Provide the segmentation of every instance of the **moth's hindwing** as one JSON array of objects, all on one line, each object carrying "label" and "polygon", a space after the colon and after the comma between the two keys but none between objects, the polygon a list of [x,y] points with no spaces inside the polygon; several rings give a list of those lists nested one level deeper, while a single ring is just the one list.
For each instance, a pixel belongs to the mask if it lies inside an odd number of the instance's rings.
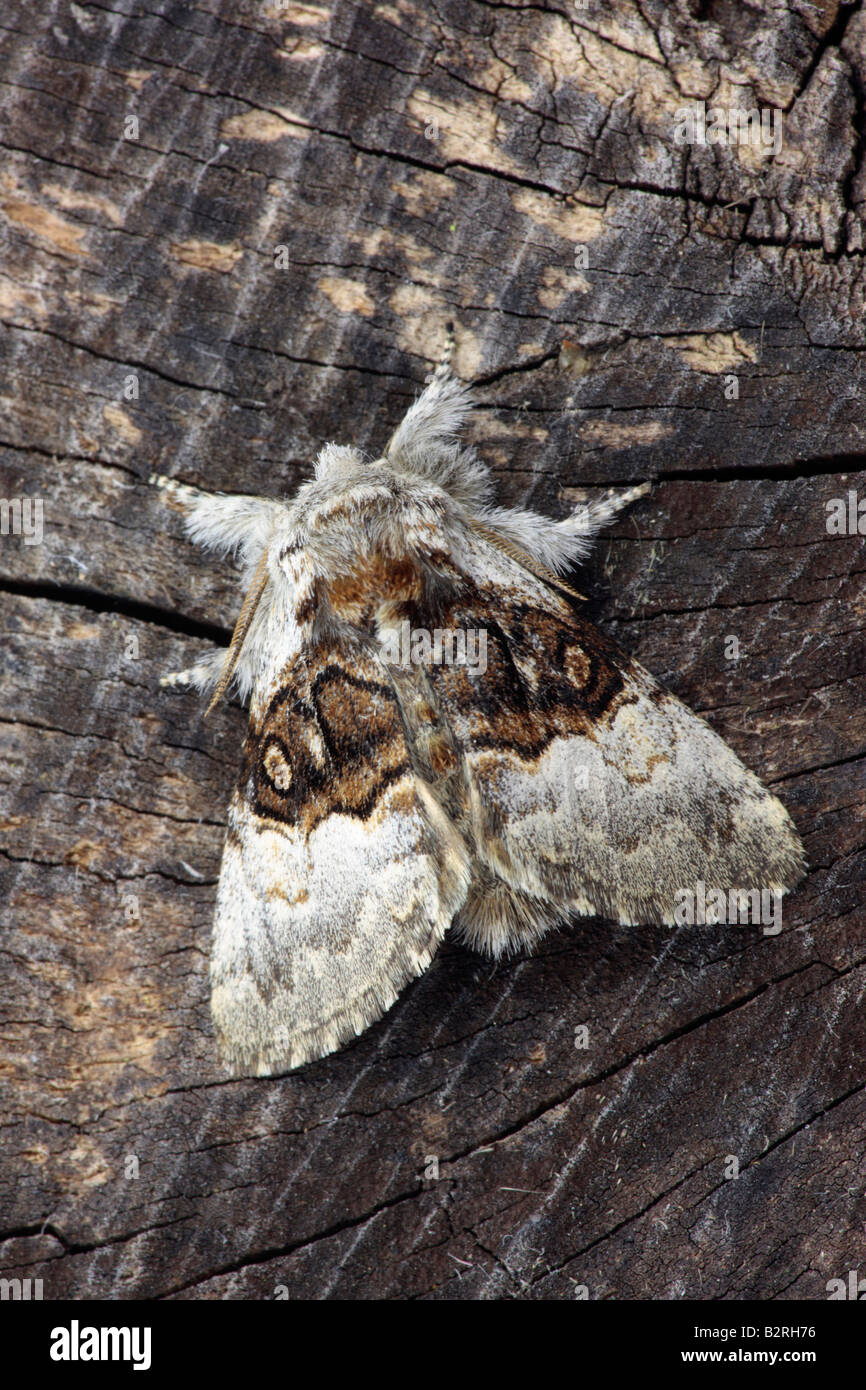
[{"label": "moth's hindwing", "polygon": [[[463,664],[430,665],[429,677],[437,704],[463,754],[470,786],[472,839],[476,856],[486,870],[491,914],[506,885],[533,917],[533,903],[547,903],[557,913],[598,914],[623,924],[672,923],[677,893],[703,882],[707,888],[784,891],[803,876],[802,847],[786,811],[712,729],[559,597],[528,578],[525,583],[510,563],[485,556],[481,573],[499,564],[499,584],[468,577],[461,596],[436,618],[441,625],[486,632],[486,670]],[[477,871],[473,893],[480,894]]]},{"label": "moth's hindwing", "polygon": [[376,656],[326,645],[306,648],[290,659],[262,711],[253,710],[239,785],[231,804],[219,889],[211,963],[212,1011],[223,1057],[236,1074],[271,1074],[323,1056],[364,1030],[392,1005],[403,985],[426,968],[467,891],[467,856],[445,815],[413,770],[394,687]]}]

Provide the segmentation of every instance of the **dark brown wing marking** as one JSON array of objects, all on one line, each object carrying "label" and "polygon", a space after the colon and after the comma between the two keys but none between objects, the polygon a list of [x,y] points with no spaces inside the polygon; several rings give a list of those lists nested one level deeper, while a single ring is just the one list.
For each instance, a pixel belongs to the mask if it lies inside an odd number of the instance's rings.
[{"label": "dark brown wing marking", "polygon": [[[791,886],[802,873],[802,847],[783,807],[712,730],[581,615],[567,612],[561,600],[552,597],[549,610],[530,592],[522,594],[467,580],[464,595],[452,603],[446,618],[453,629],[474,627],[487,633],[487,666],[431,664],[426,672],[442,720],[454,734],[472,791],[471,830],[463,831],[476,856],[514,891],[583,913],[601,912],[623,922],[671,920],[678,890],[699,880],[722,889]],[[482,911],[466,908],[477,920],[472,931],[488,931],[486,902]]]},{"label": "dark brown wing marking", "polygon": [[[398,703],[392,686],[383,680],[374,659],[335,648],[318,648],[288,663],[280,686],[259,721],[251,719],[240,782],[241,793],[259,816],[302,828],[307,835],[325,817],[338,812],[367,820],[386,788],[406,774],[410,766]],[[354,669],[346,669],[350,658]]]},{"label": "dark brown wing marking", "polygon": [[595,739],[599,725],[635,698],[624,675],[632,664],[627,656],[587,620],[575,613],[567,617],[481,588],[474,591],[474,602],[455,601],[443,617],[452,628],[474,629],[487,633],[486,672],[476,674],[466,665],[439,665],[429,668],[432,687],[475,748],[502,749],[529,762],[537,758],[557,736],[572,734]]}]

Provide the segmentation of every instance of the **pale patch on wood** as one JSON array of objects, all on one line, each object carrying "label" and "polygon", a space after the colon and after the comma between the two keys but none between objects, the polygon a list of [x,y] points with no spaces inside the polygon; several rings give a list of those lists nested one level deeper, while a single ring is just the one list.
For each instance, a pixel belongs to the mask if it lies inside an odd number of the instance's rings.
[{"label": "pale patch on wood", "polygon": [[79,840],[66,851],[63,857],[64,863],[70,866],[88,871],[100,856],[107,851],[107,847],[84,838]]},{"label": "pale patch on wood", "polygon": [[656,62],[631,50],[634,40],[634,32],[621,27],[611,18],[608,24],[609,41],[584,28],[575,31],[569,22],[558,15],[551,19],[546,42],[541,49],[544,58],[550,61],[558,86],[567,83],[593,95],[608,108],[619,98],[629,97],[634,115],[643,127],[658,126],[660,116],[668,120],[675,109],[683,104],[684,98],[661,63],[665,59],[655,46]]},{"label": "pale patch on wood", "polygon": [[318,59],[324,56],[327,50],[324,45],[313,40],[305,39],[297,39],[294,43],[276,50],[276,57],[292,61],[309,61]]},{"label": "pale patch on wood", "polygon": [[674,433],[674,427],[660,422],[652,422],[629,424],[599,420],[586,423],[580,430],[580,438],[584,442],[616,449],[621,449],[654,443]]},{"label": "pale patch on wood", "polygon": [[137,445],[142,439],[142,432],[122,409],[115,405],[106,405],[103,409],[103,418],[106,424],[116,431],[124,441],[132,445]]},{"label": "pale patch on wood", "polygon": [[564,339],[561,345],[558,363],[563,371],[574,377],[580,377],[584,375],[592,368],[592,355],[578,342]]},{"label": "pale patch on wood", "polygon": [[120,302],[103,293],[95,291],[82,292],[77,290],[66,292],[65,299],[66,303],[73,305],[80,311],[101,316],[113,308],[119,308],[123,307]]},{"label": "pale patch on wood", "polygon": [[46,310],[42,297],[38,292],[8,279],[4,276],[0,280],[0,315],[16,318],[20,317],[25,323],[41,322],[45,318]]},{"label": "pale patch on wood", "polygon": [[102,1185],[116,1179],[118,1175],[95,1144],[87,1137],[83,1135],[78,1138],[74,1147],[66,1150],[62,1157],[58,1159],[58,1170],[73,1187],[84,1189]]},{"label": "pale patch on wood", "polygon": [[194,239],[183,242],[169,242],[170,253],[174,259],[195,268],[222,273],[230,273],[243,255],[243,249],[236,243],[222,244]]},{"label": "pale patch on wood", "polygon": [[449,1132],[449,1124],[448,1117],[438,1110],[416,1111],[416,1120],[420,1125],[424,1139],[428,1146],[444,1146]]},{"label": "pale patch on wood", "polygon": [[[66,992],[70,992],[74,987],[76,979],[75,968],[67,961],[30,959],[27,963],[28,974],[41,983],[59,987]],[[61,932],[66,925],[61,910],[48,909],[49,925],[52,931]]]},{"label": "pale patch on wood", "polygon": [[60,285],[57,303],[53,305],[49,294],[49,307],[40,291],[17,283],[7,277],[0,275],[0,313],[12,319],[19,318],[26,323],[42,323],[50,307],[74,307],[76,311],[101,316],[112,308],[121,307],[117,302],[102,292],[72,290]]},{"label": "pale patch on wood", "polygon": [[483,437],[529,438],[542,442],[549,437],[549,432],[546,428],[539,426],[530,426],[523,423],[518,419],[508,420],[492,417],[483,419]]},{"label": "pale patch on wood", "polygon": [[46,1164],[51,1156],[50,1152],[45,1145],[37,1145],[32,1148],[21,1150],[21,1157],[22,1161],[38,1166]]},{"label": "pale patch on wood", "polygon": [[108,218],[115,225],[121,225],[123,221],[123,213],[110,199],[94,194],[90,194],[70,189],[62,185],[54,183],[41,184],[40,191],[66,210],[85,209],[96,211]]},{"label": "pale patch on wood", "polygon": [[[753,60],[753,55],[742,53],[737,68],[722,64],[717,84],[707,99],[707,107],[720,107],[727,112],[734,111],[741,113],[773,107],[785,110],[795,98],[796,88],[792,82],[772,80]],[[773,154],[772,146],[763,145],[759,135],[749,126],[749,139],[741,145],[737,142],[735,149],[736,156],[747,169],[760,169],[768,156]]]},{"label": "pale patch on wood", "polygon": [[410,97],[407,103],[408,114],[421,126],[423,132],[430,131],[430,142],[448,160],[485,166],[503,172],[521,174],[525,172],[521,166],[505,152],[497,139],[498,119],[495,108],[480,96],[474,100],[451,100],[434,95],[419,87]]},{"label": "pale patch on wood", "polygon": [[326,276],[317,281],[317,288],[328,297],[338,310],[344,313],[358,313],[365,317],[372,317],[375,311],[375,305],[363,283],[347,277]]},{"label": "pale patch on wood", "polygon": [[417,285],[401,285],[392,294],[389,300],[389,305],[398,315],[417,314],[432,308],[437,304],[437,300],[428,289]]},{"label": "pale patch on wood", "polygon": [[141,90],[144,84],[153,74],[151,71],[140,69],[134,69],[126,71],[123,75],[126,82],[137,91]]},{"label": "pale patch on wood", "polygon": [[527,82],[517,76],[512,68],[500,59],[496,58],[491,60],[473,76],[476,84],[482,87],[499,101],[509,101],[525,103],[529,102],[533,95],[533,89]]},{"label": "pale patch on wood", "polygon": [[568,272],[558,267],[546,267],[542,275],[542,285],[536,292],[539,302],[549,310],[557,309],[571,294],[586,293],[591,287],[583,275]]},{"label": "pale patch on wood", "polygon": [[[765,144],[759,139],[755,138],[754,134],[750,134],[750,138],[742,143],[738,142],[733,146],[734,154],[741,167],[751,174],[759,174],[770,159],[774,159],[774,153],[772,145]],[[803,154],[797,162],[804,168],[808,167],[809,159]],[[788,160],[784,161],[779,158],[778,163],[785,164],[789,167],[792,161]]]},{"label": "pale patch on wood", "polygon": [[394,5],[384,3],[375,5],[372,13],[378,18],[384,19],[398,27],[402,27],[403,23],[403,17],[398,7]]},{"label": "pale patch on wood", "polygon": [[746,341],[738,332],[731,334],[717,333],[690,335],[668,339],[668,344],[676,350],[691,369],[699,372],[722,373],[746,361],[754,362],[757,358],[757,348]]},{"label": "pale patch on wood", "polygon": [[70,428],[77,452],[92,456],[96,456],[99,452],[99,444],[97,440],[85,433],[76,417],[72,416],[69,422]]},{"label": "pale patch on wood", "polygon": [[573,200],[559,201],[552,197],[525,188],[510,195],[512,203],[516,210],[530,218],[535,223],[545,227],[572,244],[589,242],[599,236],[604,229],[604,215],[602,210],[578,203]]},{"label": "pale patch on wood", "polygon": [[266,18],[275,19],[298,26],[310,27],[326,23],[330,17],[330,10],[320,6],[307,4],[287,4],[273,3],[263,8],[263,13]]},{"label": "pale patch on wood", "polygon": [[87,229],[74,226],[46,208],[20,197],[0,195],[0,209],[9,221],[49,242],[63,254],[72,257],[83,257],[89,254],[81,245]]},{"label": "pale patch on wood", "polygon": [[424,170],[402,180],[398,180],[390,184],[391,190],[403,198],[408,212],[414,216],[422,216],[436,209],[456,195],[458,186],[451,177]]},{"label": "pale patch on wood", "polygon": [[[436,363],[441,359],[448,342],[448,323],[453,320],[454,310],[441,303],[435,295],[420,286],[401,286],[392,295],[388,303],[398,317],[397,323],[400,346],[430,363]],[[454,326],[455,340],[452,364],[455,374],[466,381],[471,381],[478,373],[482,358],[481,346],[475,334],[457,321]]]},{"label": "pale patch on wood", "polygon": [[718,74],[711,69],[694,54],[683,48],[683,51],[672,55],[668,62],[669,69],[679,89],[683,92],[682,105],[686,105],[690,102],[702,100],[712,104],[712,98],[718,82]]},{"label": "pale patch on wood", "polygon": [[[669,58],[669,48],[662,49],[656,31],[646,19],[639,5],[627,4],[619,13],[614,5],[604,5],[593,18],[593,27],[579,30],[583,40],[595,39],[599,43],[613,44],[623,55],[627,53],[637,59],[646,58],[664,64]],[[581,17],[579,12],[575,17],[580,25]]]},{"label": "pale patch on wood", "polygon": [[270,143],[288,137],[298,139],[306,139],[309,133],[309,127],[293,113],[282,108],[280,112],[255,110],[228,118],[220,125],[220,134],[224,139],[235,140],[247,140],[265,143]]},{"label": "pale patch on wood", "polygon": [[405,28],[405,20],[409,19],[411,23],[418,25],[421,15],[426,13],[427,7],[423,6],[419,14],[419,7],[407,0],[396,0],[396,4],[381,3],[376,6],[373,12],[377,17],[382,18],[399,27]]},{"label": "pale patch on wood", "polygon": [[434,254],[431,249],[420,245],[410,234],[400,232],[392,228],[380,227],[371,231],[362,233],[353,229],[347,234],[352,241],[359,242],[364,255],[367,259],[383,253],[391,255],[396,251],[402,253],[409,262],[419,262],[427,260]]}]

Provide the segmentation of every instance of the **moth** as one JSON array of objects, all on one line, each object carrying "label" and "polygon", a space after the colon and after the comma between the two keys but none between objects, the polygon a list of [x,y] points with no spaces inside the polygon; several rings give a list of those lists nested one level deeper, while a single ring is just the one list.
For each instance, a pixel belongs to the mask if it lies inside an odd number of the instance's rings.
[{"label": "moth", "polygon": [[[209,494],[162,477],[152,479],[182,503],[191,540],[239,558],[246,594],[230,644],[162,683],[194,686],[217,701],[232,683],[250,710],[241,774],[229,808],[210,963],[212,1014],[221,1054],[234,1075],[269,1075],[300,1066],[339,1048],[384,1015],[408,982],[428,968],[446,932],[489,957],[534,947],[546,932],[576,916],[597,916],[622,924],[673,924],[677,893],[692,885],[783,894],[803,876],[803,849],[787,812],[715,732],[589,621],[563,577],[617,512],[647,492],[647,484],[588,503],[563,520],[495,505],[489,469],[457,438],[473,403],[468,388],[452,374],[447,354],[376,460],[349,446],[326,444],[292,499]],[[435,642],[436,633],[475,636],[471,644]]]}]

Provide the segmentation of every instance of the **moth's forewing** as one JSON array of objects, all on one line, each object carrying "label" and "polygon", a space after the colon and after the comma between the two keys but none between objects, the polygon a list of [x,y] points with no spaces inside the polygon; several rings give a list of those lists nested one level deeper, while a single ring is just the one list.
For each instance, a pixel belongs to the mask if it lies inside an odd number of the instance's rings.
[{"label": "moth's forewing", "polygon": [[407,982],[426,968],[466,893],[467,859],[435,804],[427,804],[414,776],[394,690],[379,660],[337,647],[307,648],[285,665],[278,686],[259,715],[252,714],[240,782],[231,805],[219,887],[211,963],[212,1011],[222,1053],[234,1072],[265,1074],[294,1067],[330,1052],[365,1029],[388,1009]]}]

